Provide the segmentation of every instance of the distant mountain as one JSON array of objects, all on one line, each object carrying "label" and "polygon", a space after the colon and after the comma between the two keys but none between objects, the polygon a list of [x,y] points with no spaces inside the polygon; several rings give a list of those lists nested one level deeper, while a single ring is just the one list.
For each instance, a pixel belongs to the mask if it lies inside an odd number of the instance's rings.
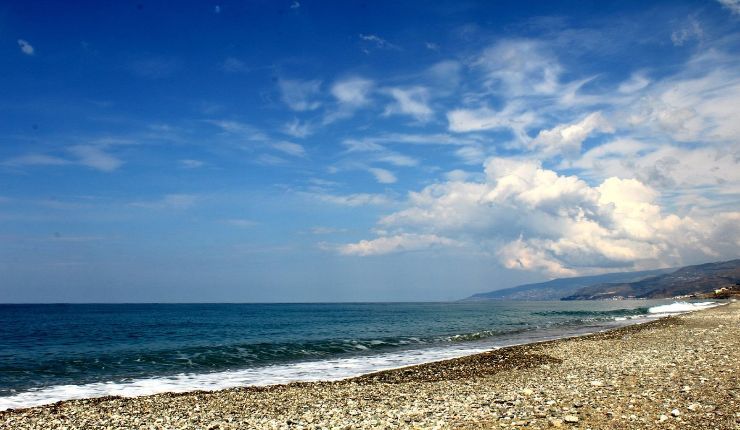
[{"label": "distant mountain", "polygon": [[650,277],[636,281],[612,281],[589,285],[563,297],[563,300],[584,300],[605,299],[618,297],[653,298],[665,298],[688,295],[710,293],[721,288],[735,289],[740,283],[740,259],[730,261],[687,266],[672,272]]},{"label": "distant mountain", "polygon": [[669,273],[677,269],[669,268],[645,271],[612,273],[599,275],[556,279],[541,283],[529,284],[483,293],[476,294],[464,300],[469,301],[498,300],[557,300],[575,293],[582,288],[598,284],[613,283],[626,283],[638,281],[648,278]]}]

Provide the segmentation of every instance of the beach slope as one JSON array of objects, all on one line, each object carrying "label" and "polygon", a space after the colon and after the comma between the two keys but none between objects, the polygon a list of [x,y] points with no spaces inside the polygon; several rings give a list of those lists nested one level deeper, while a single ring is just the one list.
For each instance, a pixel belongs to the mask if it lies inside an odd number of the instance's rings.
[{"label": "beach slope", "polygon": [[474,356],[372,374],[340,382],[302,383],[279,386],[177,394],[164,394],[133,398],[108,398],[68,401],[41,407],[0,412],[0,429],[96,429],[100,428],[257,429],[447,428],[474,429],[516,427],[533,428],[633,429],[637,428],[740,429],[740,302],[720,307],[582,337],[506,348]]}]

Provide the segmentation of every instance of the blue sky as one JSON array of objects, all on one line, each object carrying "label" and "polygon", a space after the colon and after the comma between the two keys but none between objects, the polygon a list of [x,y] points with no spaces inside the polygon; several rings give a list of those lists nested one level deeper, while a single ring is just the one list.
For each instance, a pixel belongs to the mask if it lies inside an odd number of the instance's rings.
[{"label": "blue sky", "polygon": [[9,1],[0,7],[0,302],[173,301],[348,301],[457,299],[473,293],[556,277],[670,266],[733,258],[740,254],[740,3],[734,0],[690,2],[358,2],[262,1],[238,2],[93,2]]}]

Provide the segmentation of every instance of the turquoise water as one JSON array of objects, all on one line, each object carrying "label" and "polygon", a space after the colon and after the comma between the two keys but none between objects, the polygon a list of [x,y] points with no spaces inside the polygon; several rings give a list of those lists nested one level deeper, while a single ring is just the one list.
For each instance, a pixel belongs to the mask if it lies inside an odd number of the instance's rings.
[{"label": "turquoise water", "polygon": [[0,409],[38,404],[69,398],[114,394],[134,395],[165,391],[181,391],[304,380],[335,379],[376,370],[472,353],[498,346],[589,332],[635,321],[648,314],[650,307],[668,303],[663,301],[559,302],[368,303],[364,304],[88,304],[66,305],[0,305]]}]

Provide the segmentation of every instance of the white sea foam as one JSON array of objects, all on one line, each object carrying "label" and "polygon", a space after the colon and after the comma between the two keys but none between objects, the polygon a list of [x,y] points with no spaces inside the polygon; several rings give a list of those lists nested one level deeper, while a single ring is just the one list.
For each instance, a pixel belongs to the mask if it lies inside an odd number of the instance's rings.
[{"label": "white sea foam", "polygon": [[5,397],[0,397],[0,410],[36,406],[66,400],[107,396],[120,396],[129,397],[168,392],[183,392],[199,390],[217,390],[245,386],[260,386],[302,381],[328,381],[344,379],[372,372],[464,356],[491,350],[490,346],[479,345],[470,347],[450,348],[431,348],[366,356],[314,361],[202,374],[181,374],[165,377],[156,377],[139,379],[123,382],[102,382],[77,385],[58,385],[20,393]]},{"label": "white sea foam", "polygon": [[714,302],[702,302],[698,303],[680,302],[674,302],[674,303],[666,305],[657,306],[649,308],[648,312],[654,316],[663,316],[667,314],[677,314],[694,311],[715,307],[721,304]]}]

